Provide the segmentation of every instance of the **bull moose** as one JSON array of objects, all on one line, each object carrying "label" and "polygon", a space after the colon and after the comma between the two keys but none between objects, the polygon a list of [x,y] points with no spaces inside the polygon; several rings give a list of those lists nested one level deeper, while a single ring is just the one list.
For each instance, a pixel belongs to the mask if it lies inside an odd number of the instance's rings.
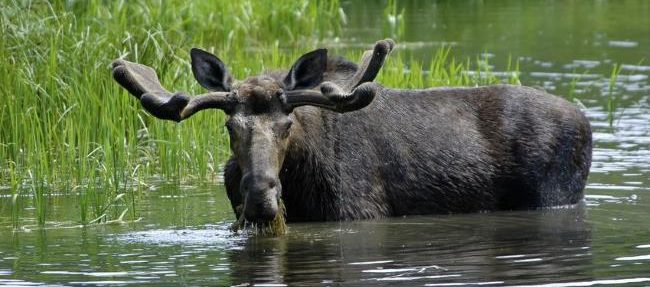
[{"label": "bull moose", "polygon": [[244,216],[248,222],[267,223],[278,215],[280,199],[285,203],[287,222],[365,219],[393,216],[543,208],[576,203],[581,200],[591,162],[592,142],[590,125],[584,114],[572,104],[561,98],[536,89],[521,86],[501,85],[467,88],[440,88],[409,90],[385,88],[373,81],[395,44],[390,40],[382,40],[363,55],[359,65],[340,57],[329,57],[325,48],[302,55],[287,72],[269,72],[240,81],[234,81],[223,62],[214,55],[196,48],[190,51],[192,70],[197,82],[211,92],[193,97],[180,93],[171,93],[162,87],[153,68],[123,60],[113,61],[113,77],[125,88],[155,117],[179,122],[204,109],[220,109],[229,116],[225,124],[229,134],[232,156],[225,166],[225,186],[234,211],[238,217]]}]

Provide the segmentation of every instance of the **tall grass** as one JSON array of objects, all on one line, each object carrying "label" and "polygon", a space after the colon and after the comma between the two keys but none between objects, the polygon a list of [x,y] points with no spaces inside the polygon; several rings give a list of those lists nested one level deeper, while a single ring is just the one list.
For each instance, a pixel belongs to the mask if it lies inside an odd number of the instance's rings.
[{"label": "tall grass", "polygon": [[607,96],[607,104],[606,108],[607,114],[607,120],[610,127],[613,127],[613,123],[615,118],[615,112],[617,108],[616,105],[617,102],[614,97],[614,94],[616,86],[616,82],[621,71],[622,66],[618,64],[614,64],[609,78]]},{"label": "tall grass", "polygon": [[219,112],[205,112],[179,125],[156,120],[142,111],[136,101],[112,80],[109,65],[114,58],[123,57],[155,67],[164,84],[170,88],[195,93],[202,92],[190,74],[188,51],[193,45],[216,51],[228,62],[232,73],[239,79],[266,68],[285,65],[289,57],[281,55],[280,48],[313,47],[321,39],[335,35],[340,30],[338,1],[149,1],[139,2],[90,0],[86,1],[10,1],[0,4],[0,79],[2,104],[0,111],[0,185],[11,181],[14,194],[24,193],[32,198],[39,224],[45,224],[47,201],[43,199],[48,191],[78,194],[80,221],[86,223],[98,218],[107,221],[116,197],[133,189],[134,179],[155,177],[167,180],[210,180],[228,154],[227,138],[222,128],[223,114]]},{"label": "tall grass", "polygon": [[[389,56],[387,63],[379,75],[376,81],[387,87],[409,89],[413,89],[446,86],[473,86],[486,85],[504,82],[514,84],[520,84],[518,69],[518,63],[509,63],[507,69],[507,77],[498,77],[494,72],[490,70],[488,63],[483,61],[471,61],[469,58],[464,61],[459,61],[451,55],[451,47],[443,47],[436,50],[432,51],[433,56],[428,65],[423,64],[419,59],[405,58],[399,53]],[[358,57],[350,57],[354,60]]]},{"label": "tall grass", "polygon": [[406,29],[405,22],[405,10],[403,7],[398,13],[398,6],[397,1],[393,0],[388,0],[388,1],[383,12],[384,19],[385,18],[383,30],[385,34],[393,38],[398,39],[403,37]]},{"label": "tall grass", "polygon": [[[227,63],[232,74],[241,79],[269,68],[288,67],[297,56],[339,35],[344,16],[337,0],[323,1],[292,0],[258,1],[249,0],[239,1],[222,0],[208,1],[155,0],[134,2],[90,0],[84,1],[49,1],[9,0],[0,4],[0,93],[0,185],[9,185],[13,196],[12,222],[19,223],[19,195],[29,196],[36,210],[37,224],[46,225],[49,192],[75,195],[78,202],[78,221],[83,224],[124,218],[137,219],[136,201],[143,182],[158,179],[177,182],[213,180],[229,153],[223,113],[216,111],[203,112],[180,124],[157,120],[145,113],[134,99],[114,82],[110,74],[110,61],[120,57],[154,67],[164,85],[172,90],[195,94],[203,92],[191,76],[188,52],[191,47],[201,47],[217,53]],[[476,85],[497,81],[492,77],[474,77],[467,71],[475,68],[469,60],[465,64],[454,60],[448,48],[439,49],[427,69],[416,59],[405,59],[399,54],[393,55],[378,80],[387,86],[409,88],[445,85]],[[385,12],[400,22],[390,33],[403,33],[403,12],[398,12],[394,1]],[[352,53],[356,60],[361,51]]]}]

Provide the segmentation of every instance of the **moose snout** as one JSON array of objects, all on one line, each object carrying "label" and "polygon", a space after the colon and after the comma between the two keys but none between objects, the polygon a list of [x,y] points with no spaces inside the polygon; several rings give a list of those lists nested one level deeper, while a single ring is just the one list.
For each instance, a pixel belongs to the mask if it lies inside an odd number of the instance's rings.
[{"label": "moose snout", "polygon": [[242,178],[243,195],[245,193],[245,204],[244,217],[249,221],[259,223],[265,223],[271,221],[276,217],[278,210],[278,195],[280,187],[279,180],[275,177],[268,175],[247,175]]}]

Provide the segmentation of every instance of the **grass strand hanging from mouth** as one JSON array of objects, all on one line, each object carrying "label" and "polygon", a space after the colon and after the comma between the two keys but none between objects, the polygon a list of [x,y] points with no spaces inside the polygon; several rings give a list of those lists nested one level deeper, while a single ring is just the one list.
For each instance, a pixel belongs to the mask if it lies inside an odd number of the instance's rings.
[{"label": "grass strand hanging from mouth", "polygon": [[249,228],[255,234],[265,236],[278,236],[286,234],[288,229],[286,223],[286,208],[284,204],[282,199],[280,198],[278,202],[278,212],[273,220],[268,223],[262,225],[252,224],[248,224],[243,213],[243,205],[238,206],[240,216],[231,226],[231,230],[234,232],[238,232],[245,229]]}]

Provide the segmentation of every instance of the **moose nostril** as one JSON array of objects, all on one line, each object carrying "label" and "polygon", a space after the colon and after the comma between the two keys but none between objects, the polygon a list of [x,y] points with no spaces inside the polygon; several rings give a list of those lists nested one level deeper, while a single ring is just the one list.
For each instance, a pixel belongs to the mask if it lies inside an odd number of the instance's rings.
[{"label": "moose nostril", "polygon": [[277,184],[275,180],[270,180],[272,181],[269,181],[268,185],[269,189],[274,189],[272,188],[276,187]]}]

